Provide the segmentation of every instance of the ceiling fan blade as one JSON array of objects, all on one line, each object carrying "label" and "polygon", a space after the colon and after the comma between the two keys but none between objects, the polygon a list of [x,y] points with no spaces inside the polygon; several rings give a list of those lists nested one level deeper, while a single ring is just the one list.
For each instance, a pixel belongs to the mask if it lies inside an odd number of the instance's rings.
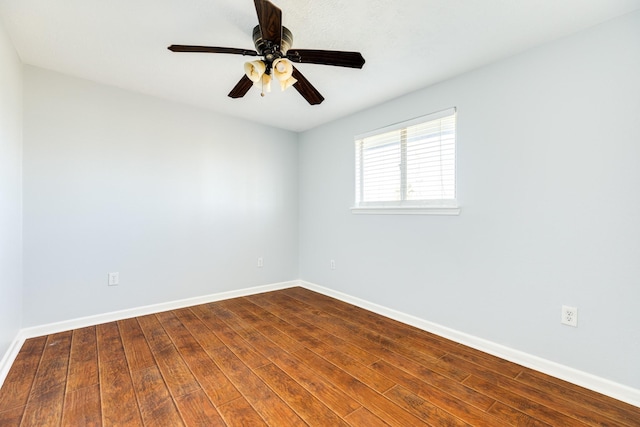
[{"label": "ceiling fan blade", "polygon": [[365,60],[360,52],[338,51],[303,49],[290,49],[287,53],[287,58],[293,62],[302,63],[308,63],[346,67],[357,68],[362,68],[365,62]]},{"label": "ceiling fan blade", "polygon": [[253,83],[245,74],[227,96],[234,98],[242,98],[248,91],[253,85]]},{"label": "ceiling fan blade", "polygon": [[316,105],[323,102],[324,98],[312,84],[294,67],[292,77],[298,81],[292,86],[312,105]]},{"label": "ceiling fan blade", "polygon": [[171,45],[167,48],[174,52],[188,52],[211,53],[217,53],[236,54],[248,56],[258,56],[259,54],[253,50],[234,48],[219,47],[203,46],[179,45]]},{"label": "ceiling fan blade", "polygon": [[267,0],[254,0],[260,28],[263,40],[270,41],[274,44],[280,46],[282,37],[282,13],[280,9]]}]

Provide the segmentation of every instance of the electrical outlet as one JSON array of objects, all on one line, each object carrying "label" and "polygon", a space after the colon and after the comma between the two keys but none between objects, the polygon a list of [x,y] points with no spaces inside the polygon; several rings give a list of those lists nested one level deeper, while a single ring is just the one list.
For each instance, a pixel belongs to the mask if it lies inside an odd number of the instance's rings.
[{"label": "electrical outlet", "polygon": [[571,307],[562,305],[562,312],[561,323],[574,327],[577,327],[578,309],[575,307]]},{"label": "electrical outlet", "polygon": [[264,265],[263,258],[261,257],[260,256],[257,260],[257,266],[258,268],[262,268]]},{"label": "electrical outlet", "polygon": [[335,270],[336,267],[335,260],[331,259],[333,260],[330,260],[330,269]]},{"label": "electrical outlet", "polygon": [[112,273],[108,273],[108,286],[117,286],[119,283],[119,273],[117,272],[110,272]]}]

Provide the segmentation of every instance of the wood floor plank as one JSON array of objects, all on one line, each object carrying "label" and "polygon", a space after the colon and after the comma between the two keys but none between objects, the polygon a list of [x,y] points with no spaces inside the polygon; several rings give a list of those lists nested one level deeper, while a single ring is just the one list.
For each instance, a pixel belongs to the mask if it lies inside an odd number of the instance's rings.
[{"label": "wood floor plank", "polygon": [[550,425],[534,418],[518,410],[499,402],[496,402],[487,412],[502,420],[507,424],[515,426],[540,427],[550,427]]},{"label": "wood floor plank", "polygon": [[36,372],[42,356],[47,339],[46,335],[38,338],[27,339],[18,354],[5,379],[4,384],[0,390],[0,410],[6,411],[17,407],[23,407],[26,405]]},{"label": "wood floor plank", "polygon": [[352,427],[360,427],[364,426],[371,427],[385,427],[389,425],[373,414],[366,408],[359,408],[348,415],[343,419]]},{"label": "wood floor plank", "polygon": [[[376,391],[383,392],[394,386],[394,383],[388,380],[371,369],[352,358],[351,355],[337,349],[331,345],[318,340],[316,340],[313,346],[307,346],[335,365],[349,371],[357,378],[367,385],[371,387]],[[299,345],[285,347],[291,354],[300,349]],[[295,340],[303,333],[299,331],[288,330],[291,333],[296,335],[289,339]],[[261,320],[254,320],[253,323],[265,322],[268,316],[258,318]]]},{"label": "wood floor plank", "polygon": [[98,362],[97,351],[96,330],[94,326],[74,330],[72,336],[67,387],[67,392],[99,384],[98,371]]},{"label": "wood floor plank", "polygon": [[156,365],[156,363],[143,332],[136,317],[128,319],[122,320],[117,322],[128,364],[132,371],[149,368]]},{"label": "wood floor plank", "polygon": [[[394,384],[352,357],[352,352],[348,351],[358,347],[353,346],[346,348],[343,346],[337,346],[309,336],[304,331],[298,328],[288,327],[272,319],[280,319],[268,316],[272,313],[257,310],[257,314],[261,314],[260,320],[270,319],[279,324],[291,334],[291,338],[297,341],[306,343],[307,347],[336,365],[350,372],[356,377],[375,390],[381,392],[385,391],[394,386]],[[369,353],[358,348],[357,354],[367,354],[366,361],[372,361],[378,358]],[[296,347],[289,347],[286,349],[292,353],[296,351]],[[307,322],[295,322],[298,324]],[[300,338],[306,335],[306,339]],[[342,340],[336,339],[334,342]]]},{"label": "wood floor plank", "polygon": [[341,352],[335,349],[331,346],[320,342],[319,344],[310,348],[315,353],[321,356],[328,361],[340,368],[346,371],[359,380],[379,393],[383,393],[393,387],[395,383],[371,368],[356,361],[347,354]]},{"label": "wood floor plank", "polygon": [[395,404],[388,399],[367,386],[357,379],[309,350],[304,349],[296,354],[299,358],[303,360],[309,365],[314,367],[318,373],[331,381],[346,393],[359,402],[373,413],[383,419],[392,426],[404,427],[409,425],[414,426],[428,425],[426,423]]},{"label": "wood floor plank", "polygon": [[186,426],[191,427],[214,427],[218,426],[223,427],[227,425],[207,396],[204,391],[200,390],[180,397],[176,399],[176,403]]},{"label": "wood floor plank", "polygon": [[29,402],[41,395],[47,394],[54,389],[58,389],[62,386],[63,392],[66,383],[71,343],[72,331],[65,332],[54,334],[48,336],[41,360],[36,374],[29,398]]},{"label": "wood floor plank", "polygon": [[430,367],[433,370],[456,380],[460,381],[469,376],[469,373],[458,368],[443,363],[437,358],[423,352],[419,349],[406,346],[379,333],[362,327],[356,323],[350,322],[342,318],[337,318],[304,303],[285,296],[283,303],[288,305],[299,316],[306,320],[315,324],[331,333],[344,339],[348,339],[368,352],[378,355],[384,349],[392,351]]},{"label": "wood floor plank", "polygon": [[[454,366],[448,365],[440,360],[426,354],[418,349],[395,342],[381,335],[369,332],[353,324],[349,326],[339,326],[334,329],[334,333],[338,334],[343,337],[351,337],[352,342],[360,347],[384,360],[394,359],[401,357],[415,362],[425,367],[434,372],[457,381],[461,381],[469,376],[471,373]],[[331,327],[331,320],[324,320],[316,321],[324,327]],[[319,314],[318,317],[323,318]]]},{"label": "wood floor plank", "polygon": [[[471,373],[464,369],[464,365],[451,363],[446,358],[450,356],[446,353],[454,352],[454,354],[476,363],[482,363],[485,369],[493,369],[493,371],[502,375],[506,372],[512,377],[516,376],[521,370],[519,366],[485,354],[486,358],[480,359],[473,350],[453,342],[415,328],[410,328],[394,320],[373,314],[362,309],[343,302],[336,303],[337,308],[331,308],[328,297],[320,295],[319,299],[323,302],[317,306],[330,313],[336,314],[343,320],[356,325],[368,325],[380,334],[366,335],[372,343],[380,343],[386,348],[427,365],[433,370],[460,381],[467,377]],[[312,302],[316,294],[305,289],[295,288],[288,293],[306,303]],[[366,319],[375,319],[367,322],[359,320],[353,313],[357,313]],[[351,329],[353,333],[362,334],[356,330]],[[351,328],[355,326],[347,326]]]},{"label": "wood floor plank", "polygon": [[107,362],[114,361],[119,363],[126,359],[117,322],[108,322],[110,323],[101,324],[96,326],[96,331],[99,365]]},{"label": "wood floor plank", "polygon": [[249,426],[254,427],[267,426],[267,424],[264,420],[255,410],[244,397],[241,397],[224,404],[217,408],[228,427],[244,427]]},{"label": "wood floor plank", "polygon": [[430,358],[438,359],[447,353],[458,350],[460,345],[452,341],[397,321],[371,312],[361,308],[303,288],[296,287],[286,290],[285,294],[306,304],[310,304],[315,307],[348,322],[363,326],[394,342],[405,344]]},{"label": "wood floor plank", "polygon": [[[501,424],[500,420],[490,415],[467,401],[461,399],[449,393],[449,388],[434,386],[422,381],[422,377],[416,377],[386,362],[380,362],[375,364],[375,368],[418,396],[428,401],[432,404],[442,409],[460,419],[472,425],[478,425],[493,426]],[[465,399],[474,401],[487,399],[481,393],[477,393],[478,396],[472,399],[468,397]]]},{"label": "wood floor plank", "polygon": [[[297,287],[286,290],[288,295],[307,304],[310,304],[331,315],[343,319],[348,322],[359,324],[392,340],[401,340],[417,336],[424,337],[425,333],[418,335],[419,330],[397,321],[377,314],[345,302],[337,300],[303,288]],[[425,353],[437,359],[459,345],[450,341],[431,335],[426,335],[436,339],[432,339],[428,345],[422,346]],[[445,344],[449,344],[448,348]]]},{"label": "wood floor plank", "polygon": [[[318,345],[318,342],[323,342],[344,353],[349,355],[365,365],[369,365],[380,358],[349,342],[338,337],[292,314],[290,310],[274,301],[273,302],[274,293],[265,293],[250,296],[244,298],[263,310],[254,312],[263,317],[271,319],[275,318],[278,319],[277,327],[306,346],[311,347]],[[283,326],[283,322],[288,326]]]},{"label": "wood floor plank", "polygon": [[259,330],[260,325],[254,315],[238,314],[228,308],[227,301],[222,301],[212,309],[213,313],[224,322],[234,331],[254,348],[260,349],[260,353],[267,359],[282,352],[284,349],[261,333]]},{"label": "wood floor plank", "polygon": [[[411,348],[415,355],[420,353],[432,360],[437,359],[433,366],[455,365],[447,363],[441,363],[442,359],[448,352],[479,363],[475,353],[466,354],[465,349],[473,350],[438,336],[401,323],[397,321],[375,314],[363,309],[341,301],[332,304],[332,299],[302,288],[292,288],[290,294],[306,303],[313,302],[317,297],[322,303],[316,306],[329,313],[335,315],[348,322],[367,327],[380,335],[371,337],[376,341],[384,343],[379,337],[384,337],[392,342]],[[494,371],[503,374],[507,371],[512,378],[521,371],[520,367],[508,362],[501,364],[502,360],[483,353],[487,358],[483,366],[488,367],[487,359],[497,364]],[[463,379],[468,373],[462,368],[460,374],[455,374],[457,379]],[[515,372],[509,372],[515,367]],[[393,350],[393,346],[388,348]],[[405,354],[410,357],[416,357]]]},{"label": "wood floor plank", "polygon": [[[330,315],[344,320],[348,322],[354,322],[372,331],[378,332],[390,339],[396,340],[401,339],[407,336],[407,326],[400,323],[355,306],[300,287],[294,287],[284,291],[283,294],[323,311]],[[446,353],[446,351],[438,351],[433,357],[439,357]]]},{"label": "wood floor plank", "polygon": [[64,383],[59,385],[48,387],[45,391],[35,396],[31,395],[24,411],[21,422],[21,426],[55,426],[60,425],[62,417],[63,406],[65,387]]},{"label": "wood floor plank", "polygon": [[287,330],[292,331],[285,322],[281,322],[278,318],[248,302],[243,298],[223,301],[223,306],[233,312],[238,316],[245,320],[262,334],[280,348],[290,352],[294,352],[302,348],[302,344],[296,339],[287,334]]},{"label": "wood floor plank", "polygon": [[167,425],[178,426],[183,425],[183,422],[160,372],[157,366],[152,366],[148,368],[137,370],[132,372],[132,379],[136,395],[139,403],[142,419],[145,426],[152,425]]},{"label": "wood floor plank", "polygon": [[283,354],[274,359],[274,363],[296,381],[333,411],[337,414],[343,417],[363,406],[332,383],[318,376],[316,372],[295,355],[287,354]]},{"label": "wood floor plank", "polygon": [[[194,324],[192,323],[183,324],[173,311],[158,314],[158,318],[170,337],[189,368],[198,381],[201,387],[215,406],[218,406],[227,402],[239,398],[240,394],[224,373],[209,356],[205,350],[197,341],[189,331],[187,327]],[[210,332],[205,337],[211,337]]]},{"label": "wood floor plank", "polygon": [[24,412],[21,423],[23,425],[35,425],[44,424],[56,425],[61,422],[71,344],[72,331],[48,335],[42,356]]},{"label": "wood floor plank", "polygon": [[101,399],[102,417],[103,425],[115,425],[142,426],[141,417],[124,351],[120,337],[117,323],[113,322],[96,326]]},{"label": "wood floor plank", "polygon": [[371,427],[385,427],[389,425],[365,408],[362,407],[357,410],[346,416],[345,420],[350,426],[355,427],[360,427],[364,426]]},{"label": "wood floor plank", "polygon": [[420,426],[605,426],[640,427],[640,408],[532,370],[338,300],[299,287],[236,298],[98,325],[26,340],[0,389],[0,426],[112,426],[181,426],[329,426]]},{"label": "wood floor plank", "polygon": [[287,294],[307,303],[319,302],[316,306],[330,313],[335,314],[346,320],[357,319],[357,323],[361,325],[367,325],[388,338],[399,341],[437,358],[442,358],[446,353],[451,353],[458,358],[480,365],[484,368],[512,378],[518,375],[523,368],[515,364],[454,342],[424,331],[406,325],[392,319],[387,318],[341,301],[336,301],[332,298],[298,287],[287,290]]},{"label": "wood floor plank", "polygon": [[228,348],[249,367],[258,367],[269,363],[268,359],[264,356],[239,335],[223,321],[217,317],[210,309],[215,304],[206,304],[208,305],[196,306],[191,308],[195,315],[208,327],[209,331],[217,336],[224,344]]},{"label": "wood floor plank", "polygon": [[505,372],[496,371],[493,367],[489,367],[477,364],[473,361],[465,360],[453,354],[446,354],[440,358],[440,362],[464,371],[482,378],[487,381],[494,383],[496,383],[501,377],[508,380],[513,378],[522,371],[519,369],[517,374],[513,374],[507,371]]},{"label": "wood floor plank", "polygon": [[552,425],[573,426],[584,426],[585,424],[571,417],[552,409],[548,406],[538,404],[519,395],[498,387],[483,379],[473,376],[464,381],[464,384],[487,395],[532,417]]},{"label": "wood floor plank", "polygon": [[495,399],[486,396],[456,381],[439,374],[420,364],[401,356],[393,354],[388,354],[381,360],[371,365],[372,369],[389,374],[388,368],[391,366],[397,369],[401,369],[405,372],[427,384],[430,388],[434,388],[440,390],[445,390],[450,395],[469,405],[476,407],[481,410],[486,410],[494,403]]},{"label": "wood floor plank", "polygon": [[[299,416],[269,388],[265,384],[239,356],[230,347],[217,348],[215,352],[207,350],[208,354],[225,373],[237,389],[268,424],[275,425],[301,425],[305,424]],[[211,315],[210,304],[196,308],[195,313],[200,316],[204,323],[211,327],[219,324]],[[240,350],[240,354],[246,354],[244,350],[248,350],[249,343],[238,341],[235,336],[231,335],[228,329],[222,336],[232,344],[234,350]],[[212,331],[197,331],[193,330],[194,338],[200,343],[204,342]],[[265,360],[260,366],[271,363]]]},{"label": "wood floor plank", "polygon": [[495,385],[510,392],[526,398],[527,400],[532,401],[576,419],[588,425],[596,426],[600,425],[603,421],[607,424],[615,425],[615,421],[612,419],[607,420],[608,417],[596,410],[582,406],[575,405],[575,403],[568,400],[562,395],[558,395],[555,399],[549,400],[546,392],[513,379],[505,378],[497,378]]},{"label": "wood floor plank", "polygon": [[61,426],[78,426],[95,427],[102,426],[102,413],[100,399],[100,388],[98,384],[87,386],[83,388],[76,388],[72,390],[67,389],[64,398],[64,406]]},{"label": "wood floor plank", "polygon": [[155,315],[142,316],[138,318],[141,328],[148,342],[152,353],[164,380],[174,399],[180,396],[194,392],[201,389],[199,384],[189,369],[178,351]]},{"label": "wood floor plank", "polygon": [[470,425],[457,418],[447,412],[423,399],[401,386],[396,386],[386,392],[385,396],[403,408],[417,416],[431,425],[458,427]]},{"label": "wood floor plank", "polygon": [[300,425],[306,425],[303,421],[286,403],[279,398],[275,392],[265,385],[263,381],[232,352],[228,349],[222,349],[214,356],[217,364],[228,373],[229,377],[236,387],[266,422],[270,425],[276,426],[281,425],[293,426]]},{"label": "wood floor plank", "polygon": [[268,364],[255,370],[256,374],[272,389],[305,421],[312,426],[320,420],[327,425],[336,426],[347,426],[347,424],[336,414],[313,395],[305,389],[283,371],[273,364]]},{"label": "wood floor plank", "polygon": [[529,369],[525,369],[516,379],[520,382],[534,387],[543,392],[548,396],[563,396],[571,400],[572,404],[578,407],[594,409],[594,411],[598,412],[622,425],[629,426],[636,426],[640,425],[640,408],[628,404],[600,394],[594,393],[583,388]]},{"label": "wood floor plank", "polygon": [[11,409],[0,411],[0,426],[7,427],[19,427],[21,422],[25,407],[19,406]]},{"label": "wood floor plank", "polygon": [[199,336],[205,338],[202,342],[197,342],[201,347],[207,351],[215,353],[217,349],[226,347],[225,343],[211,330],[207,327],[199,317],[195,315],[194,310],[198,310],[198,306],[187,308],[177,310],[172,311],[184,326],[188,329],[192,336]]},{"label": "wood floor plank", "polygon": [[465,370],[470,371],[469,365],[474,368],[479,366],[480,370],[476,369],[476,374],[483,371],[488,372],[490,375],[486,377],[488,381],[493,374],[512,379],[519,375],[522,371],[523,367],[514,363],[486,354],[479,355],[480,351],[466,347],[461,347],[440,358],[445,362],[457,366],[464,367]]}]

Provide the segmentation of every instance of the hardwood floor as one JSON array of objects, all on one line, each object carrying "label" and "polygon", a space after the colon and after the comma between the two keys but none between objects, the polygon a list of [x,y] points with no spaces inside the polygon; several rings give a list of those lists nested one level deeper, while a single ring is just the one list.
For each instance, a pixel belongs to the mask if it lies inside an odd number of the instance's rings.
[{"label": "hardwood floor", "polygon": [[29,339],[24,344],[0,392],[0,426],[181,426],[387,426],[500,426],[504,425],[525,426],[640,426],[640,409],[336,300],[302,288],[290,289],[212,303]]}]

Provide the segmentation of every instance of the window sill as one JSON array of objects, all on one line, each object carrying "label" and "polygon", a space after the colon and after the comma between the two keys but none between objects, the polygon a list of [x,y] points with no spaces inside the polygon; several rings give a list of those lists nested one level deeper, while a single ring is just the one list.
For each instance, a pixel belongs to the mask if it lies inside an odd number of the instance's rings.
[{"label": "window sill", "polygon": [[443,215],[456,216],[460,214],[461,208],[456,207],[407,206],[401,207],[396,206],[392,207],[377,207],[369,206],[367,207],[352,207],[351,210],[352,214],[383,215]]}]

